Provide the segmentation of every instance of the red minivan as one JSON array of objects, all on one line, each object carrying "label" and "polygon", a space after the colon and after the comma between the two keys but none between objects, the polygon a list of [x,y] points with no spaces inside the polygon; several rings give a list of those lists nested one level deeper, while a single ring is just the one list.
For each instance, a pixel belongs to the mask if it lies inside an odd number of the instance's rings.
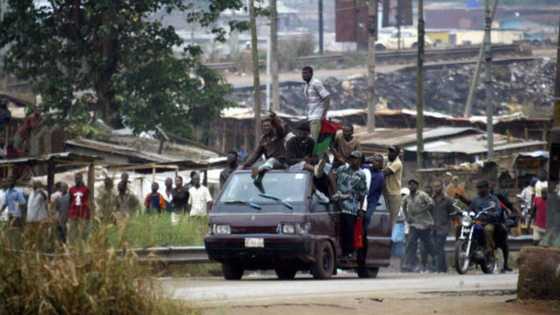
[{"label": "red minivan", "polygon": [[263,270],[274,269],[279,279],[293,279],[298,271],[310,271],[315,279],[327,279],[336,273],[337,269],[355,269],[360,277],[376,277],[379,268],[389,266],[391,253],[391,237],[390,217],[382,197],[367,231],[367,242],[360,263],[356,260],[340,259],[340,214],[324,195],[314,189],[312,173],[304,171],[273,170],[265,174],[261,188],[255,187],[249,171],[237,171],[231,175],[217,199],[209,216],[209,233],[205,239],[205,247],[210,259],[222,263],[224,278],[228,280],[240,280],[245,270]]}]

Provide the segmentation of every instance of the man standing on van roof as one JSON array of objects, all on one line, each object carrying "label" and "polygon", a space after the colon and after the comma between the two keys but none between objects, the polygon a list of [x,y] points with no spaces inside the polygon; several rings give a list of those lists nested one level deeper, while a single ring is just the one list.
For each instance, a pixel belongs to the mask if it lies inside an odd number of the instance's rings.
[{"label": "man standing on van roof", "polygon": [[321,129],[321,122],[325,119],[330,106],[330,94],[321,81],[313,78],[313,67],[307,66],[302,69],[302,77],[305,82],[304,95],[307,108],[306,116],[309,122],[310,122],[311,136],[317,142]]},{"label": "man standing on van roof", "polygon": [[334,173],[336,185],[336,193],[333,197],[334,200],[338,201],[338,205],[341,211],[341,240],[342,254],[348,258],[352,258],[354,250],[353,244],[354,236],[354,228],[358,210],[361,206],[362,201],[367,192],[366,176],[361,168],[363,154],[359,151],[355,151],[350,154],[349,163],[341,166]]},{"label": "man standing on van roof", "polygon": [[389,161],[387,165],[383,170],[385,178],[384,196],[386,201],[386,203],[391,215],[391,224],[394,224],[401,205],[401,198],[400,194],[401,190],[401,184],[403,169],[403,165],[399,158],[400,149],[395,146],[390,146],[388,149],[388,159]]}]

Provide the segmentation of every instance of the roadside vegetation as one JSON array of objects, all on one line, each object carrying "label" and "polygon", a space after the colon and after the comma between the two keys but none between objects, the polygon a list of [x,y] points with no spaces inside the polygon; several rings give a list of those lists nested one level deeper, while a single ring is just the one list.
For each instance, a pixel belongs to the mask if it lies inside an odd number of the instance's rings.
[{"label": "roadside vegetation", "polygon": [[115,247],[109,243],[127,244],[122,239],[122,234],[110,232],[108,227],[98,227],[88,241],[71,246],[57,246],[53,248],[45,249],[39,239],[26,231],[23,237],[12,237],[21,232],[11,229],[1,229],[0,237],[0,314],[177,314],[193,314],[192,310],[186,305],[163,298],[156,283],[148,273],[148,266],[142,266],[137,263],[136,255],[125,246]]},{"label": "roadside vegetation", "polygon": [[206,218],[196,218],[179,215],[174,216],[176,221],[172,221],[172,216],[167,213],[159,215],[152,215],[140,214],[132,217],[122,224],[118,225],[110,225],[108,229],[108,236],[110,244],[113,246],[125,245],[130,248],[141,248],[159,246],[198,246],[203,245],[203,239],[208,230],[208,222]]}]

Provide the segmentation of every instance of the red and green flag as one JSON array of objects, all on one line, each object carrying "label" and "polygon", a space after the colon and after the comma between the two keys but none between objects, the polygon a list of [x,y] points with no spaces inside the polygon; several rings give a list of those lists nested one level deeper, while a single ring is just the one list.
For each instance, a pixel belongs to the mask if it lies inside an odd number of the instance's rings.
[{"label": "red and green flag", "polygon": [[320,133],[315,145],[313,153],[317,156],[320,156],[325,153],[328,152],[331,145],[334,140],[337,131],[342,129],[342,125],[338,123],[332,121],[326,120],[322,121],[321,129]]}]

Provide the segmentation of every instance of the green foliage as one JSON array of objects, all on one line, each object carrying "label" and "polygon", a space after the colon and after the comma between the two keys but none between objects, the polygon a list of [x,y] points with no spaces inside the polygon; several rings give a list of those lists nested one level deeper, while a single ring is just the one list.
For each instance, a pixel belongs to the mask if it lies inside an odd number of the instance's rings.
[{"label": "green foliage", "polygon": [[115,246],[119,246],[119,242],[125,242],[129,248],[141,248],[157,246],[165,246],[169,245],[176,246],[185,246],[202,245],[204,236],[208,233],[208,223],[206,218],[191,217],[187,217],[183,215],[176,215],[179,219],[176,224],[172,224],[171,219],[171,215],[166,213],[159,215],[148,215],[144,214],[130,217],[124,224],[122,230],[115,226],[110,226],[108,235],[110,243]]},{"label": "green foliage", "polygon": [[[156,13],[183,12],[190,23],[197,23],[212,30],[218,39],[223,39],[226,31],[213,25],[220,13],[227,9],[241,8],[242,0],[208,0],[201,5],[201,1],[163,0],[118,1],[102,0],[51,0],[49,6],[37,7],[33,0],[8,0],[9,8],[0,27],[0,48],[6,48],[5,63],[6,70],[21,79],[31,81],[36,91],[43,96],[44,109],[52,113],[53,119],[59,122],[87,122],[92,111],[102,116],[105,121],[113,126],[119,126],[124,122],[138,132],[152,129],[158,125],[184,136],[189,136],[193,127],[206,127],[228,103],[223,98],[230,88],[218,74],[202,66],[200,62],[201,48],[195,45],[186,45],[173,27],[166,26],[152,16]],[[231,26],[239,28],[247,27],[242,23],[231,22]],[[180,57],[176,57],[176,50],[183,48]]]},{"label": "green foliage", "polygon": [[9,233],[19,233],[18,230],[7,229],[0,231],[0,295],[0,314],[165,314],[192,314],[193,311],[184,305],[164,299],[158,293],[158,289],[153,281],[145,275],[145,270],[139,266],[134,253],[130,251],[120,254],[120,250],[108,247],[105,228],[99,228],[88,241],[77,248],[62,247],[49,254],[37,252],[36,239],[26,232],[22,245],[16,246],[10,241]]}]

